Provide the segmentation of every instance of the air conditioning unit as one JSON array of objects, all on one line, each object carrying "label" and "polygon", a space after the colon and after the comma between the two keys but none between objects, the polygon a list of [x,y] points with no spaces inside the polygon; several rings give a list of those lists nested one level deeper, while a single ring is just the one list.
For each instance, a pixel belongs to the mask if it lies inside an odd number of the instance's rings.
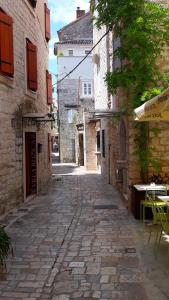
[{"label": "air conditioning unit", "polygon": [[98,54],[94,54],[92,58],[93,63],[99,65],[100,61],[100,55]]}]

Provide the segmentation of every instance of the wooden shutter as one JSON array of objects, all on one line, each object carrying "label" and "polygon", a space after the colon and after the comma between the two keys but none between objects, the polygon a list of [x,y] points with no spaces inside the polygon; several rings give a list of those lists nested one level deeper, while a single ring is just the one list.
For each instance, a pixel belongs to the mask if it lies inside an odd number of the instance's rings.
[{"label": "wooden shutter", "polygon": [[52,104],[52,78],[51,73],[50,75],[48,71],[46,71],[46,79],[47,93],[47,104],[50,104],[48,105]]},{"label": "wooden shutter", "polygon": [[13,22],[12,18],[1,11],[0,12],[0,72],[12,77],[14,73],[14,67],[13,48]]},{"label": "wooden shutter", "polygon": [[52,161],[51,160],[51,133],[48,133],[48,162]]},{"label": "wooden shutter", "polygon": [[27,82],[28,88],[32,90],[32,91],[36,91],[37,89],[37,47],[31,43],[31,42],[27,40],[27,74]]},{"label": "wooden shutter", "polygon": [[47,43],[50,39],[50,11],[47,6],[48,5],[44,4],[45,6],[45,36]]}]

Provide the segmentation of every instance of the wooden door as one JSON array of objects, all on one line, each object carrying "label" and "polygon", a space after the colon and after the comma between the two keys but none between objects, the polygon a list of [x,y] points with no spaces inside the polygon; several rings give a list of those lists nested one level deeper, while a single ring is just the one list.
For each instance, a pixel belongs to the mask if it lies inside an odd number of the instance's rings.
[{"label": "wooden door", "polygon": [[38,193],[37,192],[37,167],[36,148],[36,133],[32,132],[26,132],[25,135],[25,158],[26,176],[26,197],[30,196],[30,195]]}]

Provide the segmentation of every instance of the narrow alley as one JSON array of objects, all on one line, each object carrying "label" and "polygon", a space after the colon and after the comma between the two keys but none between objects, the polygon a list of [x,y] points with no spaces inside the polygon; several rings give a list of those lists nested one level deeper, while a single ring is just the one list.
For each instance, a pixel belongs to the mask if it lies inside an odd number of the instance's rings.
[{"label": "narrow alley", "polygon": [[[1,274],[0,289],[0,300],[32,300],[39,299],[58,300],[81,299],[108,299],[135,300],[158,299],[163,300],[168,299],[169,292],[167,284],[167,278],[169,270],[165,265],[164,258],[159,257],[158,261],[155,261],[152,252],[143,233],[146,230],[131,217],[120,198],[118,192],[105,182],[101,175],[96,173],[86,173],[83,169],[71,164],[61,164],[55,163],[52,179],[39,195],[26,204],[10,213],[2,220],[12,238],[14,247],[14,257],[9,258],[7,265],[7,274]],[[144,252],[147,251],[148,264],[145,268]],[[157,286],[159,277],[163,280],[162,286]],[[156,273],[154,277],[150,274],[150,270]]]}]

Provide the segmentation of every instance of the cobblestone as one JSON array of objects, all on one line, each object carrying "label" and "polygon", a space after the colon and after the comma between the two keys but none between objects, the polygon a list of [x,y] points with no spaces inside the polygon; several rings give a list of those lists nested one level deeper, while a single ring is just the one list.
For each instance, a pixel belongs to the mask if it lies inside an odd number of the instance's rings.
[{"label": "cobblestone", "polygon": [[[86,299],[91,300],[97,299],[134,300],[167,300],[169,292],[167,274],[169,277],[169,272],[164,256],[159,254],[159,261],[154,260],[152,252],[145,240],[145,229],[129,215],[118,193],[111,186],[106,184],[100,174],[88,174],[75,167],[74,175],[61,175],[61,181],[51,181],[41,194],[29,202],[23,205],[24,214],[15,211],[16,221],[8,225],[7,229],[12,238],[15,250],[15,258],[9,258],[7,265],[8,274],[0,274],[0,299],[11,300],[36,300],[69,300],[73,299],[80,300]],[[95,209],[96,204],[105,207],[104,203],[112,204],[114,209]],[[56,171],[60,168],[62,174],[66,174],[66,166],[59,165]],[[149,253],[148,259],[144,252]],[[161,277],[163,284],[159,285]],[[162,268],[159,262],[163,262]],[[159,272],[155,273],[156,267]],[[152,277],[152,273],[157,276]]]}]

